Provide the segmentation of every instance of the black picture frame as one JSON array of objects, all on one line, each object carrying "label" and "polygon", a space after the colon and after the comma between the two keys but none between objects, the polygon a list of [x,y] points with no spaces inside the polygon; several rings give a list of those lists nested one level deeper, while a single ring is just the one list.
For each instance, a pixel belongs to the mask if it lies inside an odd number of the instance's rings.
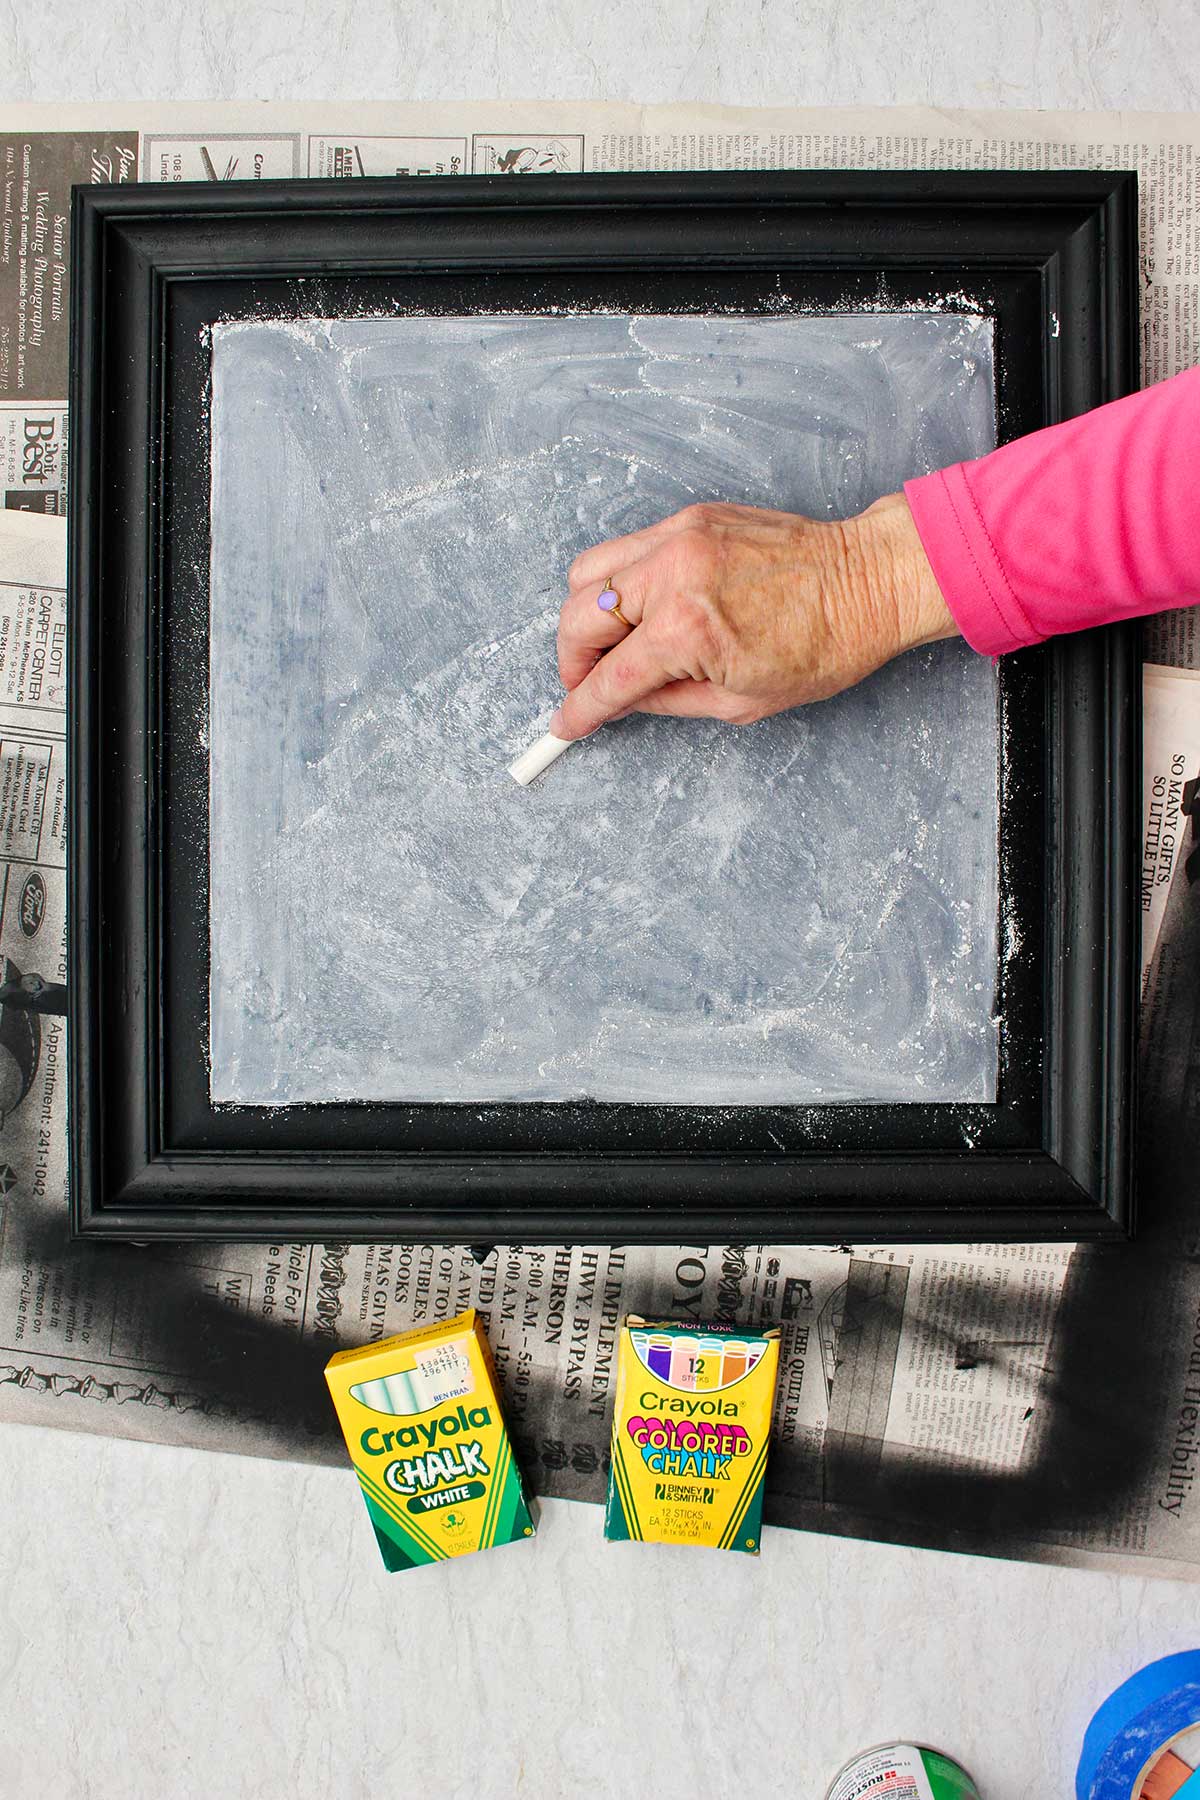
[{"label": "black picture frame", "polygon": [[234,316],[331,316],[405,305],[452,312],[582,305],[758,310],[921,306],[961,293],[994,317],[1001,441],[1125,395],[1137,382],[1136,182],[1128,173],[746,173],[85,187],[74,192],[71,399],[69,1065],[72,1229],[85,1238],[595,1242],[1064,1240],[1118,1237],[1130,1231],[1139,915],[1140,662],[1133,628],[1085,632],[1003,660],[1000,686],[1008,750],[1002,796],[1001,1070],[996,1105],[680,1108],[604,1105],[211,1107],[207,1088],[207,755],[200,730],[207,680],[206,324]]}]

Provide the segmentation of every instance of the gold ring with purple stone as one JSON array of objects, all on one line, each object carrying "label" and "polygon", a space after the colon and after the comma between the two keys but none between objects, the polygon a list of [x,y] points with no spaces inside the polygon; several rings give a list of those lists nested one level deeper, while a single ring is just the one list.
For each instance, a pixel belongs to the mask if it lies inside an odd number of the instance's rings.
[{"label": "gold ring with purple stone", "polygon": [[619,594],[609,581],[598,595],[597,604],[601,610],[615,617],[630,630],[634,629],[633,622],[629,621],[621,609]]}]

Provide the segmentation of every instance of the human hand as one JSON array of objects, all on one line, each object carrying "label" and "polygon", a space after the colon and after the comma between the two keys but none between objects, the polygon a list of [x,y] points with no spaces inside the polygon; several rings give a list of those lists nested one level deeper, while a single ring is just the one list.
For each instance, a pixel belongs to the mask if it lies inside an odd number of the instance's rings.
[{"label": "human hand", "polygon": [[[934,577],[903,494],[892,494],[849,521],[828,524],[793,514],[739,505],[705,504],[686,508],[658,524],[587,550],[573,563],[558,632],[559,673],[568,692],[549,729],[567,740],[585,736],[604,722],[635,711],[713,717],[742,725],[843,690],[908,648],[958,634]],[[597,606],[597,596],[608,584],[616,589],[631,630]]]}]

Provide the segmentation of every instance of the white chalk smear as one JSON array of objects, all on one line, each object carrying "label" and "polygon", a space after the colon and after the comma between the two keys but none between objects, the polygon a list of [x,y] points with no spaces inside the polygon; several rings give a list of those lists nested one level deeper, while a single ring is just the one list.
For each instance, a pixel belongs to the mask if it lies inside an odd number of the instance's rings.
[{"label": "white chalk smear", "polygon": [[740,730],[637,713],[598,732],[530,793],[505,774],[510,758],[545,731],[562,696],[553,649],[563,574],[584,548],[643,528],[692,500],[721,499],[843,519],[916,474],[982,454],[996,442],[991,320],[871,310],[870,317],[478,316],[248,322],[212,330],[209,730],[210,1092],[215,1105],[615,1102],[659,1106],[995,1102],[999,755],[995,667],[959,641],[915,650],[844,694]]}]

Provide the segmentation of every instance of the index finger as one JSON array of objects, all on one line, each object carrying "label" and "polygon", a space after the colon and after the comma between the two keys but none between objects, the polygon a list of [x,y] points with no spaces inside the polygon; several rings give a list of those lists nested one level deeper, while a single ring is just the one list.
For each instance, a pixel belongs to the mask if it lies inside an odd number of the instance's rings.
[{"label": "index finger", "polygon": [[593,670],[566,695],[549,727],[553,735],[570,740],[584,737],[615,716],[632,708],[674,678],[646,627],[640,625],[614,649],[602,658]]},{"label": "index finger", "polygon": [[625,568],[646,556],[663,541],[681,529],[678,513],[656,523],[621,537],[607,540],[584,551],[574,560],[568,573],[568,586],[573,595],[582,588],[607,581],[615,570]]}]

